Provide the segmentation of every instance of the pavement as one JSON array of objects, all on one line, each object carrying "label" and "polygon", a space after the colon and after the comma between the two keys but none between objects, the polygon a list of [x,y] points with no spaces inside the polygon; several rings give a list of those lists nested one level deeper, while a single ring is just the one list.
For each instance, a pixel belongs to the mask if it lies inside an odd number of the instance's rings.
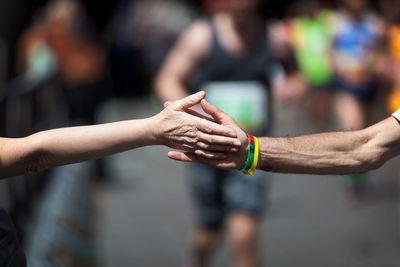
[{"label": "pavement", "polygon": [[[383,267],[400,266],[400,240],[398,216],[400,209],[397,198],[397,177],[400,161],[400,157],[392,160],[380,169],[369,173],[368,180],[369,187],[367,200],[363,203],[356,205],[349,199],[344,178],[340,176],[297,175],[273,174],[268,191],[269,195],[265,216],[260,226],[259,238],[262,266],[293,267],[333,266],[354,267]],[[141,267],[173,267],[180,266],[185,252],[186,236],[192,224],[193,213],[186,178],[186,164],[171,161],[166,155],[169,149],[161,147],[147,147],[127,152],[108,158],[107,163],[113,182],[99,193],[98,236],[101,266],[110,267],[136,266]],[[134,100],[114,100],[105,104],[98,115],[101,122],[146,117],[156,113],[161,107],[148,98]],[[276,109],[273,136],[292,136],[316,131],[315,127],[297,107],[278,106]],[[213,266],[229,266],[231,257],[230,243],[225,240],[213,259]]]}]

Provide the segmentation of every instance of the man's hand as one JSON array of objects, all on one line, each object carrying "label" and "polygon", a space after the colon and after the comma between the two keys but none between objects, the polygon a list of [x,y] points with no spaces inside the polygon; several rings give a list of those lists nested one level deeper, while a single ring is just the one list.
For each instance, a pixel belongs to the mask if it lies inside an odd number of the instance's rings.
[{"label": "man's hand", "polygon": [[205,92],[203,91],[189,96],[183,99],[167,104],[164,110],[154,117],[156,120],[156,138],[160,139],[162,144],[177,149],[182,150],[201,155],[206,158],[211,159],[222,159],[226,158],[225,152],[237,152],[241,145],[241,143],[234,128],[221,125],[207,119],[203,116],[194,116],[190,108],[199,103],[205,97]]},{"label": "man's hand", "polygon": [[184,152],[172,151],[167,154],[172,159],[180,161],[189,162],[198,162],[224,169],[241,169],[245,164],[247,158],[248,150],[248,140],[246,135],[240,128],[233,119],[224,113],[218,108],[210,104],[204,99],[201,102],[201,106],[206,113],[212,116],[217,123],[230,128],[234,130],[241,143],[240,149],[236,152],[229,152],[225,153],[226,158],[222,159],[217,159],[217,152],[198,149],[193,152]]}]

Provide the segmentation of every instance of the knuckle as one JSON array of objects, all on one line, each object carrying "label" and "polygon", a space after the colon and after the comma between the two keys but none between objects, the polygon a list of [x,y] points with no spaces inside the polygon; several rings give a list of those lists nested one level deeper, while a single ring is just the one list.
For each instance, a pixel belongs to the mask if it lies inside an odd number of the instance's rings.
[{"label": "knuckle", "polygon": [[197,139],[197,133],[194,131],[190,130],[186,132],[187,137],[194,139]]},{"label": "knuckle", "polygon": [[207,133],[212,133],[213,131],[212,127],[211,126],[207,126],[206,125],[205,130]]},{"label": "knuckle", "polygon": [[188,137],[186,138],[186,142],[192,146],[197,145],[198,143],[198,139],[195,135],[194,137]]},{"label": "knuckle", "polygon": [[210,143],[217,143],[218,142],[218,138],[214,136],[211,136],[210,139]]},{"label": "knuckle", "polygon": [[190,145],[191,146],[193,146],[195,143],[196,145],[196,143],[193,138],[186,138],[186,143]]},{"label": "knuckle", "polygon": [[204,152],[200,150],[196,150],[195,153],[195,154],[199,156],[203,156]]},{"label": "knuckle", "polygon": [[197,134],[195,133],[194,132],[192,136],[191,137],[191,141],[194,143],[192,144],[196,144],[199,143],[199,139]]},{"label": "knuckle", "polygon": [[194,148],[190,145],[188,144],[183,144],[182,147],[183,148],[189,151],[190,151]]},{"label": "knuckle", "polygon": [[197,145],[199,147],[203,149],[207,149],[207,147],[208,147],[206,143],[202,142],[198,142]]}]

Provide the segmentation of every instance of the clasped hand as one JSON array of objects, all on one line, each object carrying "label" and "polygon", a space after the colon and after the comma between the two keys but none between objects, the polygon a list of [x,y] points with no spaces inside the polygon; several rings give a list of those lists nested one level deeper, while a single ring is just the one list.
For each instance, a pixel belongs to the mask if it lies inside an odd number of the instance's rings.
[{"label": "clasped hand", "polygon": [[[159,135],[162,140],[163,144],[175,149],[185,151],[170,151],[168,154],[169,158],[180,161],[189,162],[198,162],[224,169],[241,169],[245,163],[247,157],[248,141],[246,135],[235,122],[233,119],[224,113],[218,108],[210,104],[204,99],[206,93],[200,92],[195,94],[174,102],[166,102],[164,105],[165,109],[156,116],[160,123]],[[193,106],[200,103],[205,115],[194,110]]]}]

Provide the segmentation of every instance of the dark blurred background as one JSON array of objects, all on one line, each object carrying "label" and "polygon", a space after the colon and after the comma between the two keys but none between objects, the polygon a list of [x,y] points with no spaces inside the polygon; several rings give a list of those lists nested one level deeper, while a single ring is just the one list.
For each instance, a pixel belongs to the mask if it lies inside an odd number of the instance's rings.
[{"label": "dark blurred background", "polygon": [[[0,135],[6,137],[21,137],[45,129],[147,117],[161,110],[161,103],[153,92],[153,81],[172,46],[188,25],[199,17],[206,17],[222,10],[224,0],[125,0],[105,1],[83,0],[0,0]],[[166,156],[167,148],[150,147],[128,152],[101,160],[62,167],[40,173],[0,181],[0,205],[9,212],[16,226],[31,266],[180,266],[184,258],[187,232],[193,222],[189,194],[185,187],[186,166],[169,160]],[[274,98],[272,135],[287,136],[331,130],[363,128],[383,118],[400,107],[400,6],[395,1],[383,0],[366,3],[365,14],[373,14],[373,20],[365,27],[372,32],[350,49],[358,37],[349,38],[341,12],[355,1],[269,0],[264,2],[259,12],[267,19],[281,24],[285,41],[295,59],[294,67],[301,72],[307,90],[299,97],[290,97],[290,88],[278,86],[286,77],[282,68],[278,68]],[[259,237],[262,266],[400,266],[400,204],[398,196],[399,159],[395,159],[379,170],[368,173],[360,186],[353,176],[349,183],[343,177],[274,174],[268,189],[268,203]],[[364,102],[361,108],[330,87],[355,88],[374,86],[374,94],[357,96]],[[231,258],[229,245],[223,245],[213,261],[213,266],[228,266]]]}]

